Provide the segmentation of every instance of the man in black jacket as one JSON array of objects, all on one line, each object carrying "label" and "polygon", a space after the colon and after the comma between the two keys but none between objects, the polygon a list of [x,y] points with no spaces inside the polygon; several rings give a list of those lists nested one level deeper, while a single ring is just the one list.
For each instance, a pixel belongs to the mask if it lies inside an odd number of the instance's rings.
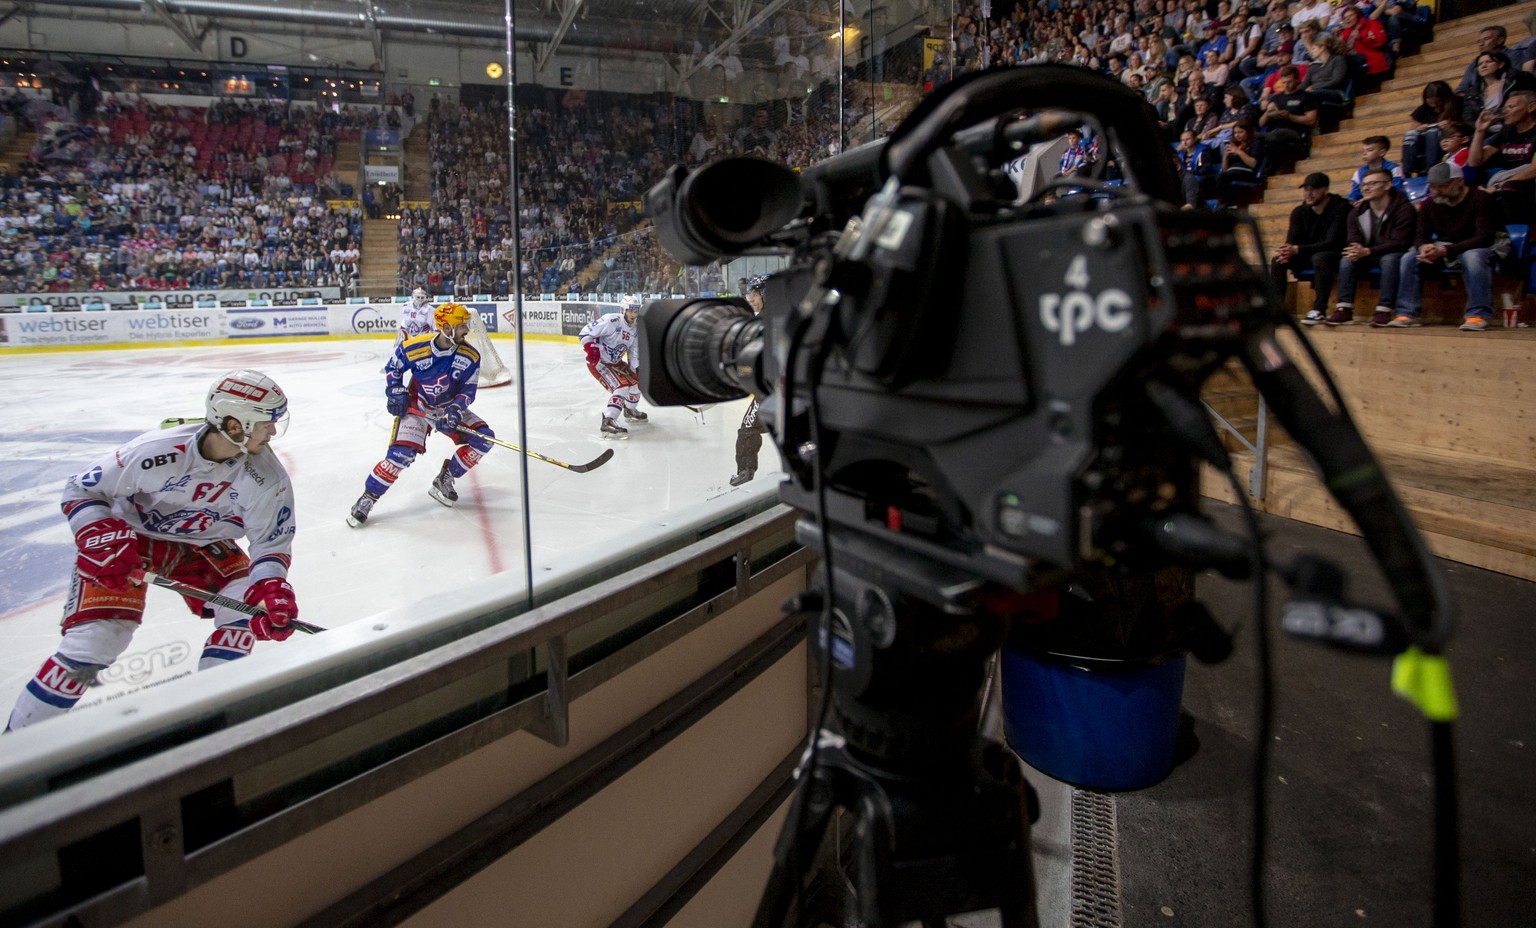
[{"label": "man in black jacket", "polygon": [[1346,221],[1347,243],[1344,247],[1339,270],[1336,309],[1325,321],[1329,325],[1352,324],[1357,275],[1378,266],[1381,272],[1380,291],[1372,321],[1373,326],[1384,327],[1389,324],[1397,297],[1401,256],[1413,247],[1417,215],[1410,200],[1395,188],[1392,170],[1385,168],[1371,168],[1366,171],[1359,183],[1361,198]]},{"label": "man in black jacket", "polygon": [[1312,271],[1314,292],[1313,307],[1302,320],[1304,324],[1314,325],[1326,321],[1328,301],[1339,266],[1341,253],[1346,240],[1345,224],[1350,212],[1350,203],[1345,199],[1329,192],[1330,178],[1320,171],[1307,174],[1302,184],[1302,203],[1291,212],[1286,239],[1275,248],[1271,265],[1272,279],[1277,292],[1284,295],[1288,270],[1300,280],[1302,274]]}]

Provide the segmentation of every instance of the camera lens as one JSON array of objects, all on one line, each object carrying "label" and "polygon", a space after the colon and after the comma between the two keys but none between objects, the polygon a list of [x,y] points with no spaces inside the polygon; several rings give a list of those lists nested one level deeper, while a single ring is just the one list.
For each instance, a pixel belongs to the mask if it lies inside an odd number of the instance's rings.
[{"label": "camera lens", "polygon": [[748,308],[736,304],[710,300],[699,300],[685,307],[669,325],[663,354],[668,374],[675,383],[701,398],[716,401],[735,399],[750,391],[756,350],[748,350],[761,343],[762,323]]}]

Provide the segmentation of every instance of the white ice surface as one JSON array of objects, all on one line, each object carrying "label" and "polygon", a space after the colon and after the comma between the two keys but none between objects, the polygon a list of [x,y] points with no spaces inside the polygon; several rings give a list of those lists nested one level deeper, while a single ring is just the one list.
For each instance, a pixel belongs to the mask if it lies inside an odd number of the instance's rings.
[{"label": "white ice surface", "polygon": [[[466,606],[525,590],[522,515],[530,511],[535,588],[543,577],[566,576],[625,552],[640,550],[679,527],[712,519],[774,491],[777,454],[765,443],[758,480],[734,490],[725,482],[734,470],[734,441],[745,400],[694,411],[646,407],[651,422],[632,425],[628,441],[602,441],[597,424],[606,398],[572,343],[531,341],[524,345],[528,448],[565,461],[585,462],[612,447],[614,459],[585,475],[527,458],[531,506],[521,500],[520,455],[497,447],[459,483],[458,507],[445,509],[425,492],[451,444],[436,434],[361,529],[350,529],[344,517],[388,443],[391,419],[383,407],[381,369],[390,342],[383,339],[0,355],[0,372],[12,405],[0,428],[0,712],[8,715],[16,694],[55,647],[74,545],[57,503],[66,476],[167,416],[201,416],[203,392],[219,373],[248,366],[272,375],[290,396],[291,426],[275,446],[296,487],[297,529],[291,576],[303,619],[342,632],[259,645],[253,657],[216,671],[229,676],[218,689],[260,687],[382,633],[410,635],[413,625],[434,625]],[[212,680],[191,677],[211,623],[192,617],[177,594],[152,588],[143,624],[127,652],[67,717],[8,736],[8,754],[34,736],[86,733],[182,700],[204,700]],[[483,391],[473,408],[507,441],[519,443],[518,389],[515,385]],[[516,343],[497,340],[499,354],[517,371]]]}]

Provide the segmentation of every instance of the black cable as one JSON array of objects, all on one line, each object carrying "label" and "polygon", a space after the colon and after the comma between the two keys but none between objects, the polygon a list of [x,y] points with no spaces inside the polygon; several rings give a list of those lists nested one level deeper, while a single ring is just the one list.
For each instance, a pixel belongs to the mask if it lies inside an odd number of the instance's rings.
[{"label": "black cable", "polygon": [[[1434,887],[1433,922],[1436,928],[1458,928],[1461,922],[1459,831],[1459,809],[1454,751],[1453,726],[1450,721],[1431,721],[1431,766],[1433,798],[1433,883]],[[1290,313],[1276,314],[1286,327],[1296,333],[1305,353],[1336,407],[1336,415],[1351,427],[1358,430],[1335,381],[1315,347]],[[1443,576],[1436,570],[1427,570],[1426,574],[1432,595],[1438,604],[1448,604],[1451,598]],[[1429,555],[1426,548],[1423,557],[1427,563]],[[1422,537],[1415,532],[1415,537],[1422,545]]]},{"label": "black cable", "polygon": [[1251,539],[1250,562],[1252,606],[1255,622],[1255,649],[1258,691],[1256,745],[1252,783],[1252,845],[1249,868],[1250,902],[1256,928],[1263,928],[1267,924],[1264,883],[1265,863],[1265,836],[1267,829],[1267,790],[1269,771],[1269,756],[1273,725],[1273,669],[1267,617],[1267,578],[1262,536],[1256,513],[1234,470],[1229,467],[1223,471],[1233,489]]},{"label": "black cable", "polygon": [[[829,526],[826,514],[825,476],[822,465],[817,390],[820,380],[820,363],[809,365],[810,400],[808,406],[810,438],[816,453],[810,468],[815,493],[825,582],[825,588],[819,620],[822,649],[821,662],[822,691],[815,716],[810,725],[809,740],[801,762],[795,773],[799,789],[805,791],[798,801],[794,820],[785,824],[795,838],[791,847],[789,865],[795,880],[796,910],[801,920],[805,918],[804,876],[800,861],[801,848],[798,839],[804,827],[806,809],[810,802],[811,783],[819,757],[820,735],[830,711],[835,665],[831,658],[833,626],[832,618],[835,605],[832,556]],[[789,437],[795,390],[795,369],[804,346],[806,333],[813,323],[815,309],[805,314],[793,331],[784,358],[782,396],[785,421],[780,424],[785,436]],[[785,455],[796,453],[796,447],[784,447]]]},{"label": "black cable", "polygon": [[1452,723],[1446,721],[1431,722],[1431,733],[1434,780],[1435,833],[1434,842],[1435,873],[1434,878],[1434,922],[1437,928],[1455,928],[1460,925],[1461,901],[1459,853],[1459,809]]}]

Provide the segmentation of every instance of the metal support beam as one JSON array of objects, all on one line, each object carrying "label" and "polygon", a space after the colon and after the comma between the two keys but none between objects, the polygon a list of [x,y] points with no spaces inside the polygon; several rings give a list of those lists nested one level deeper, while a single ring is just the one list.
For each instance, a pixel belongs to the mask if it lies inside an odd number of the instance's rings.
[{"label": "metal support beam", "polygon": [[535,56],[534,73],[541,73],[559,48],[581,8],[583,0],[551,0],[560,12],[560,20],[549,40]]},{"label": "metal support beam", "polygon": [[189,15],[187,23],[183,23],[167,6],[164,0],[142,0],[145,9],[154,13],[166,27],[170,29],[188,45],[191,50],[199,52],[202,50],[202,37],[206,34],[206,30],[201,34],[194,35]]},{"label": "metal support beam", "polygon": [[738,0],[733,17],[735,24],[731,26],[731,31],[719,44],[700,61],[682,74],[681,80],[685,81],[698,71],[706,69],[717,63],[722,53],[742,38],[750,34],[765,22],[771,16],[787,4],[788,0],[769,0],[755,14],[747,15],[752,5],[752,0]]},{"label": "metal support beam", "polygon": [[382,65],[384,56],[383,51],[383,36],[377,20],[375,8],[372,0],[359,0],[363,8],[363,16],[367,26],[374,54],[375,61]]},{"label": "metal support beam", "polygon": [[0,15],[0,26],[2,26],[18,15],[26,11],[26,5],[18,3],[13,5],[10,9]]}]

